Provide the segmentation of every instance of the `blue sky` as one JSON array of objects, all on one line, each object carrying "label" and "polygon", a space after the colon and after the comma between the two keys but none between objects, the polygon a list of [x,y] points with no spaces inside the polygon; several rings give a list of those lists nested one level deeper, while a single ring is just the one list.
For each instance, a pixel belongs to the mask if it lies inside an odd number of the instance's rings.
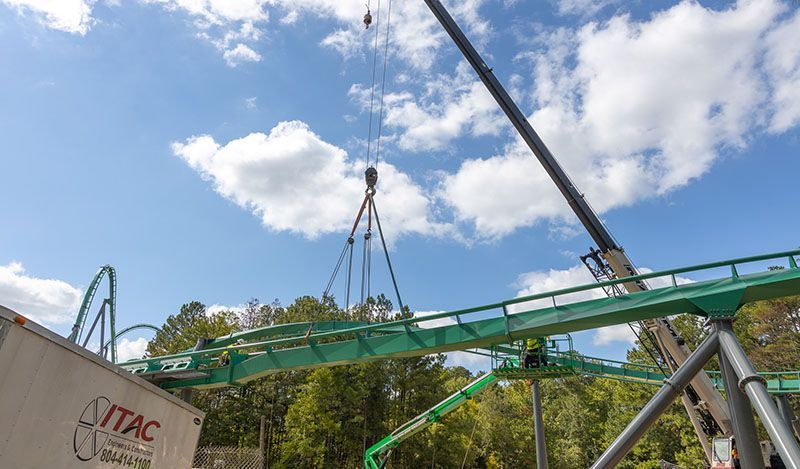
[{"label": "blue sky", "polygon": [[[328,0],[72,0],[60,2],[0,0],[0,133],[3,137],[0,194],[0,302],[66,333],[84,289],[99,265],[111,263],[119,273],[119,323],[160,322],[194,298],[210,305],[238,305],[252,297],[289,304],[300,295],[321,293],[357,210],[363,190],[374,33],[384,34],[385,24],[363,30],[364,2]],[[796,3],[765,0],[730,2],[639,2],[564,0],[534,2],[471,0],[448,5],[573,179],[638,265],[657,269],[798,247],[796,179],[800,171],[800,17]],[[393,2],[377,200],[404,301],[415,311],[449,310],[588,281],[577,258],[592,242],[421,1]],[[628,344],[624,329],[578,334],[578,348],[595,355],[621,359]],[[374,280],[377,289],[389,292],[388,275],[376,250]],[[372,0],[373,13],[384,23],[385,15]]]}]

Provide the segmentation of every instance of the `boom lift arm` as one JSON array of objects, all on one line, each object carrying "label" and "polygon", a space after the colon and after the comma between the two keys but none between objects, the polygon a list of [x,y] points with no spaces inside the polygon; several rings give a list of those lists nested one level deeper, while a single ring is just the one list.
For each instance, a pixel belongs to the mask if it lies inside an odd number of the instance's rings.
[{"label": "boom lift arm", "polygon": [[366,451],[364,464],[366,469],[383,469],[392,451],[403,442],[439,420],[445,415],[459,407],[497,381],[497,379],[492,372],[481,376],[423,413],[407,422],[390,434],[372,446]]},{"label": "boom lift arm", "polygon": [[[452,39],[538,160],[542,165],[598,247],[600,255],[607,265],[598,266],[611,275],[620,278],[636,275],[637,270],[623,249],[616,241],[527,120],[524,115],[493,73],[493,69],[488,66],[439,0],[423,0]],[[708,439],[697,416],[698,412],[707,410],[718,428],[724,433],[730,434],[730,416],[725,402],[705,374],[698,374],[684,395],[683,401],[707,455],[710,454]],[[677,335],[667,319],[646,321],[645,326],[655,337],[662,360],[672,371],[687,359],[690,350]],[[643,282],[631,282],[623,284],[630,293],[647,289]],[[714,425],[706,425],[707,430],[712,430]]]}]

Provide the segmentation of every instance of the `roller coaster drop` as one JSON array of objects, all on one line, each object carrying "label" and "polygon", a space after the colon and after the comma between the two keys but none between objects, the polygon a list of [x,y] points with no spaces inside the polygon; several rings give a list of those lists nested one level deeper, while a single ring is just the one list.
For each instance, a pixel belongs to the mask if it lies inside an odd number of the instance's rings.
[{"label": "roller coaster drop", "polygon": [[[98,269],[85,293],[74,324],[68,337],[71,342],[78,343],[83,339],[82,346],[86,349],[99,323],[99,341],[100,347],[97,354],[105,358],[110,354],[110,361],[115,364],[117,360],[117,340],[124,335],[136,330],[148,329],[157,332],[161,330],[152,324],[134,324],[116,332],[117,278],[115,269],[110,265],[103,265]],[[87,333],[84,338],[83,333],[94,298],[104,277],[108,278],[108,296],[102,300],[102,304]],[[106,320],[108,324],[109,337],[106,341]]]}]

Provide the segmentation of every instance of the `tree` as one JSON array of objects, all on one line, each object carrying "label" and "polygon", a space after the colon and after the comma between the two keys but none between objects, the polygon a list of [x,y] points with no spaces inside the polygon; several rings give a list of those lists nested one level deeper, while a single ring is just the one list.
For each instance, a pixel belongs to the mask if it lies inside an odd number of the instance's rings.
[{"label": "tree", "polygon": [[214,314],[207,314],[206,306],[198,301],[193,301],[181,306],[180,311],[177,315],[170,315],[152,340],[147,345],[147,355],[154,356],[172,354],[192,349],[199,338],[213,338],[229,334],[239,330],[239,320],[235,313],[228,311],[221,311]]}]

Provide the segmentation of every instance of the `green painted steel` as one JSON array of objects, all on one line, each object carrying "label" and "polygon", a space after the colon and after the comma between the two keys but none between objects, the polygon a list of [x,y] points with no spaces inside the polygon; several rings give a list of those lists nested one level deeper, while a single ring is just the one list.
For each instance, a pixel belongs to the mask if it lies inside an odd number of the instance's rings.
[{"label": "green painted steel", "polygon": [[146,329],[151,330],[155,332],[159,332],[162,330],[158,327],[150,324],[144,323],[139,324],[135,324],[124,328],[115,334],[113,338],[108,340],[103,346],[103,349],[107,349],[111,344],[112,340],[114,342],[116,348],[116,343],[118,339],[126,334],[135,330]]},{"label": "green painted steel", "polygon": [[[104,276],[108,276],[109,290],[108,302],[109,306],[109,321],[110,335],[112,338],[116,336],[115,326],[116,308],[116,298],[117,282],[115,270],[111,265],[104,265],[99,268],[89,285],[84,296],[77,316],[68,340],[77,343],[83,330],[88,313],[95,295]],[[116,346],[114,341],[111,342],[111,361],[116,363]]]},{"label": "green painted steel", "polygon": [[[538,369],[526,369],[518,367],[518,360],[512,356],[507,362],[512,366],[495,368],[493,372],[498,378],[507,380],[518,379],[544,379],[579,375],[596,377],[626,382],[659,386],[663,385],[663,380],[670,376],[664,374],[655,366],[618,361],[582,355],[572,351],[548,354],[548,362],[556,365],[542,367]],[[768,390],[772,394],[795,394],[800,393],[800,371],[777,371],[775,372],[759,372],[759,375],[765,378]],[[715,387],[720,391],[724,391],[724,386],[719,371],[706,371]]]},{"label": "green painted steel", "polygon": [[[758,374],[765,378],[768,392],[775,395],[796,394],[800,393],[800,371],[788,371],[786,372],[759,372]],[[715,386],[720,390],[725,390],[719,371],[712,371],[708,373]]]},{"label": "green painted steel", "polygon": [[371,325],[377,325],[374,331],[379,333],[396,332],[402,332],[406,329],[402,326],[391,326],[386,323],[377,324],[360,321],[317,321],[311,322],[290,323],[264,327],[235,333],[230,335],[213,339],[206,344],[201,350],[216,349],[233,344],[241,340],[247,342],[268,338],[272,339],[299,336],[304,336],[311,329],[311,333],[331,332],[342,331]]},{"label": "green painted steel", "polygon": [[445,415],[459,407],[497,381],[495,374],[489,373],[480,377],[434,406],[432,408],[407,422],[392,433],[372,446],[366,451],[364,464],[367,469],[380,469],[382,465],[382,460],[386,458],[389,452],[395,448],[401,443],[439,420]]},{"label": "green painted steel", "polygon": [[[742,258],[652,273],[517,298],[478,307],[378,324],[369,324],[277,338],[224,347],[233,338],[227,337],[215,342],[216,346],[195,352],[188,351],[169,356],[125,362],[150,371],[161,370],[161,360],[194,359],[217,356],[225,350],[257,351],[240,362],[227,367],[203,369],[207,376],[203,378],[180,379],[162,384],[166,389],[191,388],[204,389],[242,383],[277,372],[339,365],[392,358],[408,357],[473,348],[488,348],[524,338],[547,336],[684,313],[706,316],[724,311],[734,311],[744,304],[754,301],[800,294],[800,271],[793,262],[800,250]],[[789,268],[727,277],[682,285],[672,282],[672,286],[608,298],[565,304],[557,303],[564,295],[601,288],[625,282],[678,275],[715,268],[776,259],[789,260]],[[440,318],[453,318],[457,324],[424,329],[415,327],[422,323]],[[482,313],[480,319],[467,322],[466,314]],[[535,300],[544,300],[554,306],[544,306]],[[520,312],[507,314],[513,306]]]}]

